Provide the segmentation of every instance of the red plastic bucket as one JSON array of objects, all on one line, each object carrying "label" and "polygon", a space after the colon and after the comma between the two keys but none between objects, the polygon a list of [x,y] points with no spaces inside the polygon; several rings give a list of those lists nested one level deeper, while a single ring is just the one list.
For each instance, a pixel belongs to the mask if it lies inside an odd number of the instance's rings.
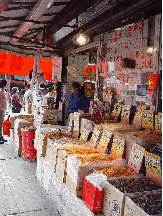
[{"label": "red plastic bucket", "polygon": [[3,135],[6,135],[10,137],[10,130],[11,122],[9,120],[9,118],[2,123]]},{"label": "red plastic bucket", "polygon": [[37,159],[37,151],[34,147],[35,131],[33,130],[22,130],[22,147],[23,157],[28,160],[32,161]]}]

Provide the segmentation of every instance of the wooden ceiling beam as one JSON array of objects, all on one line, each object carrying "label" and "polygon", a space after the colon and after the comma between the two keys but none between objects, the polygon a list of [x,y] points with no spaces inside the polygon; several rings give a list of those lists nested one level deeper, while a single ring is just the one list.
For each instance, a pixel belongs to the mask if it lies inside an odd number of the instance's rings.
[{"label": "wooden ceiling beam", "polygon": [[45,27],[39,27],[41,28],[33,29],[29,29],[27,33],[21,37],[23,38],[32,34],[36,33],[36,32],[41,30]]},{"label": "wooden ceiling beam", "polygon": [[31,39],[16,37],[18,36],[14,36],[11,34],[7,34],[3,32],[0,32],[0,35],[9,36],[7,37],[19,39],[19,42],[24,43],[25,42],[38,45],[43,46],[44,45],[46,47],[51,48],[55,50],[56,50],[60,49],[49,45],[45,45],[42,43],[30,40]]},{"label": "wooden ceiling beam", "polygon": [[56,16],[60,16],[60,13],[46,13],[41,16],[51,16],[55,15]]},{"label": "wooden ceiling beam", "polygon": [[0,26],[0,29],[4,29],[8,28],[19,27],[21,25],[13,25],[11,26]]},{"label": "wooden ceiling beam", "polygon": [[73,5],[77,3],[75,2],[55,2],[51,5],[54,6],[67,5]]},{"label": "wooden ceiling beam", "polygon": [[[0,21],[1,21],[16,20],[24,22],[29,22],[37,24],[51,24],[54,22],[50,21],[42,21],[28,20],[24,19],[26,18],[26,16],[18,17],[8,17],[0,16]],[[56,24],[56,26],[63,27],[67,27],[76,28],[75,24],[74,26],[63,24],[58,24],[60,23]]]},{"label": "wooden ceiling beam", "polygon": [[35,5],[37,2],[38,1],[34,2],[17,2],[11,1],[10,0],[9,5]]},{"label": "wooden ceiling beam", "polygon": [[30,10],[30,9],[34,7],[32,6],[26,6],[22,5],[22,6],[8,7],[5,11],[19,10],[24,9]]}]

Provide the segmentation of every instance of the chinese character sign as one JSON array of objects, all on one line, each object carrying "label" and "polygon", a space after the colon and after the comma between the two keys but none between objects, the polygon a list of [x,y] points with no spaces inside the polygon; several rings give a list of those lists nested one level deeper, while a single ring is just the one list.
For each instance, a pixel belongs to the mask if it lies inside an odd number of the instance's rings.
[{"label": "chinese character sign", "polygon": [[62,64],[62,57],[53,57],[52,66],[52,78],[54,81],[56,76],[57,81],[60,81],[61,83],[61,78]]}]

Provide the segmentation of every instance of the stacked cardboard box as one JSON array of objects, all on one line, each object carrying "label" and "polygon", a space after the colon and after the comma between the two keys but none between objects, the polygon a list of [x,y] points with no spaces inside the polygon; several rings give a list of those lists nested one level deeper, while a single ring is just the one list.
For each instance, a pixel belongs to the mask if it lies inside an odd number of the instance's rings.
[{"label": "stacked cardboard box", "polygon": [[22,134],[21,129],[27,127],[31,126],[34,124],[31,122],[29,122],[18,118],[18,119],[15,120],[14,125],[14,142],[13,142],[16,153],[20,156],[21,156],[22,148]]},{"label": "stacked cardboard box", "polygon": [[156,184],[144,177],[141,176],[137,177],[139,176],[132,177],[125,177],[114,180],[112,180],[106,183],[105,188],[105,190],[103,210],[104,215],[107,216],[115,214],[120,215],[124,215],[124,208],[125,200],[125,196],[130,194],[130,196],[136,193],[146,191],[153,191],[157,190],[159,191],[160,186]]},{"label": "stacked cardboard box", "polygon": [[109,160],[108,155],[102,154],[97,154],[84,155],[80,155],[74,156],[76,155],[69,156],[67,157],[66,176],[66,184],[70,189],[76,196],[82,196],[83,188],[83,178],[94,171],[94,168],[101,168],[111,166],[115,163],[114,162]]},{"label": "stacked cardboard box", "polygon": [[10,117],[11,127],[9,128],[14,129],[14,123],[16,119],[30,118],[34,118],[34,115],[30,114],[23,114],[17,113],[13,114],[13,112]]},{"label": "stacked cardboard box", "polygon": [[143,216],[156,215],[161,216],[162,214],[162,193],[161,191],[157,191],[151,192],[151,191],[149,192],[141,193],[125,196],[124,215],[125,216],[129,215],[138,216]]},{"label": "stacked cardboard box", "polygon": [[59,127],[46,124],[41,125],[39,128],[38,127],[35,133],[35,137],[34,146],[40,156],[41,155],[43,157],[45,157],[46,153],[47,139],[48,139],[46,135],[47,132],[57,131],[55,132],[59,131]]},{"label": "stacked cardboard box", "polygon": [[131,132],[127,134],[126,135],[126,159],[128,160],[130,155],[133,144],[136,143],[145,148],[145,150],[148,150],[151,144],[155,144],[159,142],[162,142],[162,135],[157,133],[158,132],[148,130],[144,130],[144,131]]},{"label": "stacked cardboard box", "polygon": [[82,143],[76,143],[80,145],[71,144],[64,146],[60,148],[58,148],[56,169],[56,174],[61,180],[61,182],[65,183],[66,181],[66,172],[67,162],[66,160],[69,155],[74,154],[78,154],[76,155],[82,154],[86,154],[86,150],[88,150],[90,153],[91,155],[91,152],[94,153],[92,152],[97,153],[95,152],[100,153],[97,150],[93,149],[87,147],[87,144],[85,144],[85,145],[81,142]]}]

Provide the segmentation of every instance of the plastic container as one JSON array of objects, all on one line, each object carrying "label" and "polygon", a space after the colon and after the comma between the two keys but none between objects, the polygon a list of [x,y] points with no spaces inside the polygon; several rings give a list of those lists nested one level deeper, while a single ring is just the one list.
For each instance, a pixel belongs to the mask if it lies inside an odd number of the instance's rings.
[{"label": "plastic container", "polygon": [[89,175],[85,177],[84,176],[83,188],[83,192],[82,199],[85,203],[90,209],[91,211],[95,213],[102,212],[103,204],[104,190],[104,186],[106,182],[107,178],[105,175],[98,173],[93,173]]},{"label": "plastic container", "polygon": [[22,147],[23,157],[28,160],[32,161],[37,159],[37,151],[34,147],[35,131],[35,130],[22,129]]},{"label": "plastic container", "polygon": [[8,135],[6,136],[10,137],[10,131],[11,121],[10,123],[9,118],[6,119],[8,120],[5,120],[2,124],[3,131],[3,135]]}]

